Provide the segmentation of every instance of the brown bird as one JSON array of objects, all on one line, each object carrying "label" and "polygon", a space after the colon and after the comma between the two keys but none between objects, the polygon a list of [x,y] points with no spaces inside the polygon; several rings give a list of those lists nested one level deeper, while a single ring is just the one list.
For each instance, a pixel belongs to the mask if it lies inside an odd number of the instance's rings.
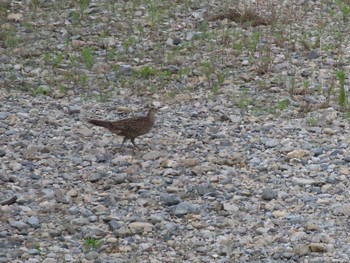
[{"label": "brown bird", "polygon": [[116,121],[109,121],[93,119],[87,119],[88,122],[92,124],[106,128],[116,135],[124,136],[121,148],[123,148],[125,142],[130,139],[133,145],[139,149],[140,149],[135,143],[135,138],[139,136],[143,135],[149,132],[154,125],[155,121],[155,115],[158,110],[154,108],[150,108],[146,116],[137,116]]}]

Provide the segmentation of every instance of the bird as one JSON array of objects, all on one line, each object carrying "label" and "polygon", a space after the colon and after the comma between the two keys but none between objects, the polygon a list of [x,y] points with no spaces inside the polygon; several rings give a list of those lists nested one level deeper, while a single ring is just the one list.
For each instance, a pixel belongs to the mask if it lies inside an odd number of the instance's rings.
[{"label": "bird", "polygon": [[125,136],[122,143],[121,148],[123,148],[125,142],[130,139],[134,147],[140,149],[135,143],[135,138],[145,134],[151,130],[154,125],[155,121],[155,116],[158,109],[151,107],[148,112],[146,116],[137,116],[130,118],[123,119],[115,121],[109,121],[105,120],[93,119],[88,118],[86,121],[94,125],[103,127],[107,129],[113,133],[120,136]]}]

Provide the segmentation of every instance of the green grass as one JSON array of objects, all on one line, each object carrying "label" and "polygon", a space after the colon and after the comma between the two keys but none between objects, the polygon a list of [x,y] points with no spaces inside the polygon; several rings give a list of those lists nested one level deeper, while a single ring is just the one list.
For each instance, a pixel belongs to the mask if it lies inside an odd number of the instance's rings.
[{"label": "green grass", "polygon": [[102,242],[101,240],[96,239],[92,237],[89,237],[84,240],[84,245],[87,250],[96,250],[101,246]]},{"label": "green grass", "polygon": [[[50,95],[53,89],[59,90],[63,93],[74,91],[78,95],[83,94],[88,99],[95,99],[96,91],[100,99],[107,100],[119,95],[120,90],[129,89],[137,96],[147,96],[154,93],[161,98],[175,98],[178,93],[198,93],[210,98],[221,97],[231,101],[230,94],[239,94],[234,101],[238,108],[247,109],[252,103],[252,97],[261,99],[252,92],[259,91],[264,98],[269,97],[272,102],[263,104],[259,101],[254,101],[254,106],[259,105],[278,113],[293,105],[301,105],[306,94],[317,87],[322,88],[310,94],[318,100],[323,94],[319,91],[326,87],[334,87],[333,92],[326,95],[330,106],[339,106],[345,112],[349,111],[346,90],[346,71],[338,72],[340,68],[330,67],[327,63],[323,64],[327,74],[321,81],[315,73],[301,78],[299,70],[305,66],[298,55],[307,56],[311,50],[316,50],[322,59],[328,57],[340,64],[346,64],[346,55],[349,39],[349,22],[350,8],[346,0],[320,1],[320,11],[309,18],[309,12],[315,9],[316,4],[310,1],[301,5],[295,0],[289,1],[288,6],[278,3],[272,6],[270,1],[260,1],[259,8],[273,14],[277,18],[272,25],[253,27],[226,19],[208,20],[210,16],[237,7],[232,1],[224,0],[217,1],[207,14],[199,19],[192,19],[204,2],[196,0],[175,1],[149,0],[144,1],[138,0],[123,1],[101,0],[98,5],[92,5],[90,0],[65,1],[61,0],[41,2],[37,0],[21,1],[24,9],[31,10],[30,14],[24,13],[21,21],[8,21],[7,17],[9,8],[8,4],[0,3],[0,18],[3,26],[0,35],[2,46],[11,56],[12,65],[23,65],[23,81],[32,80],[29,72],[38,65],[50,72],[36,81],[33,95]],[[115,79],[97,75],[92,71],[95,61],[106,63],[108,67],[115,69]],[[118,64],[132,65],[133,74],[121,76],[117,71]],[[66,10],[69,15],[64,25],[57,24],[52,28],[52,21],[60,21],[60,10]],[[170,46],[166,45],[167,38],[181,37],[180,45]],[[279,63],[285,63],[288,67],[273,71],[278,56],[283,57]],[[17,72],[10,67],[7,82],[14,83]],[[176,72],[169,72],[162,69],[173,64],[180,69]],[[115,38],[115,45],[101,45],[108,38]],[[82,47],[72,46],[72,39],[82,40]],[[240,93],[240,86],[249,87],[252,91]],[[305,88],[303,95],[295,95],[293,91]],[[193,39],[185,40],[188,31],[194,34]],[[33,47],[39,54],[25,53]],[[296,26],[295,20],[301,25],[308,23],[308,27]],[[245,3],[249,7],[257,10],[258,6]],[[190,22],[182,21],[182,17],[188,17]],[[205,89],[196,88],[204,83]],[[27,65],[31,58],[35,63]],[[53,32],[49,37],[47,32]],[[336,80],[332,84],[332,77]]]},{"label": "green grass", "polygon": [[83,48],[81,52],[81,56],[82,60],[85,65],[87,69],[91,69],[94,63],[94,59],[93,50],[91,48],[87,47],[85,48]]},{"label": "green grass", "polygon": [[347,105],[347,100],[345,88],[345,72],[343,71],[339,71],[337,72],[337,76],[339,83],[339,97],[338,102],[339,100],[339,104],[344,110]]}]

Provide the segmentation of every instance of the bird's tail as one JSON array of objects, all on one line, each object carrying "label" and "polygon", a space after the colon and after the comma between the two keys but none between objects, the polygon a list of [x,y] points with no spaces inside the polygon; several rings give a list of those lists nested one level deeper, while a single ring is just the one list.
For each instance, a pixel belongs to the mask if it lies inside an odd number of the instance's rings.
[{"label": "bird's tail", "polygon": [[100,126],[105,128],[110,129],[111,125],[111,123],[107,121],[94,119],[87,119],[87,123],[88,122],[97,126]]}]

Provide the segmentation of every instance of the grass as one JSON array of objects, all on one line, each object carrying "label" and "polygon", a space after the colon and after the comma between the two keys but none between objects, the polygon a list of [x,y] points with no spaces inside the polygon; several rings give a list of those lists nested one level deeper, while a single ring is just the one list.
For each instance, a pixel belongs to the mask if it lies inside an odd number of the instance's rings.
[{"label": "grass", "polygon": [[[326,87],[334,86],[334,92],[327,94],[327,99],[330,106],[339,105],[344,112],[349,111],[346,90],[346,76],[339,75],[339,68],[329,66],[321,59],[328,57],[339,63],[347,63],[345,56],[349,40],[349,21],[350,7],[348,1],[338,0],[333,2],[322,0],[315,16],[310,16],[309,12],[314,10],[317,5],[311,1],[301,5],[296,1],[280,2],[271,0],[261,1],[253,6],[242,1],[238,6],[227,0],[217,1],[204,17],[194,10],[201,7],[201,2],[194,0],[186,0],[181,3],[157,0],[139,0],[125,1],[102,0],[99,5],[92,5],[90,0],[65,1],[61,0],[48,2],[43,10],[41,1],[32,0],[22,3],[36,14],[25,14],[21,21],[10,21],[6,19],[8,6],[0,3],[0,11],[3,27],[0,33],[0,39],[6,49],[11,55],[14,64],[22,64],[23,49],[31,43],[37,48],[40,58],[49,74],[36,82],[37,88],[33,94],[42,95],[50,95],[50,90],[40,87],[46,85],[62,91],[73,90],[78,94],[94,98],[97,91],[104,100],[112,100],[121,89],[132,89],[135,95],[144,96],[156,94],[161,98],[176,97],[180,90],[185,93],[204,92],[207,98],[214,99],[221,96],[230,99],[228,94],[241,94],[239,86],[246,86],[263,92],[262,101],[258,95],[255,105],[264,105],[265,96],[270,96],[271,104],[265,104],[265,108],[275,108],[278,113],[290,106],[286,101],[303,101],[307,93],[317,99],[323,95],[319,91]],[[92,72],[93,66],[97,61],[106,63],[112,69],[121,64],[131,65],[133,72],[129,75],[120,75],[116,69],[117,79],[111,81]],[[311,50],[319,55],[313,75],[301,76],[300,71],[309,64],[302,61],[311,61],[306,57]],[[60,16],[57,10],[71,9],[65,26],[60,29],[59,23],[54,31],[50,21],[59,21]],[[251,95],[249,91],[235,99],[238,108],[248,110],[251,103]],[[254,12],[248,14],[248,20],[243,15],[237,20],[232,10],[243,5]],[[166,45],[167,38],[179,37],[182,43],[172,46]],[[79,47],[72,47],[72,40],[76,37],[84,43]],[[327,69],[326,77],[320,79],[317,67]],[[176,72],[171,72],[162,69],[170,65],[174,65],[180,69]],[[264,15],[269,16],[269,23],[259,23]],[[28,55],[25,60],[33,59],[38,64],[35,55]],[[114,44],[109,45],[106,38],[114,38]],[[28,72],[24,71],[23,79],[30,78]],[[336,86],[332,82],[332,74],[338,81]],[[16,76],[14,69],[8,69],[12,76]],[[190,23],[180,19],[188,16]],[[297,94],[301,88],[305,91],[303,95]],[[278,88],[280,93],[269,92]],[[55,36],[55,30],[60,33],[60,37]],[[303,103],[292,103],[293,107]],[[191,40],[185,38],[192,34]],[[203,90],[197,88],[204,84]],[[299,26],[308,23],[307,27]],[[281,64],[286,67],[277,68]],[[111,84],[115,88],[110,90]],[[226,93],[220,92],[225,89]]]},{"label": "grass", "polygon": [[343,71],[339,71],[337,72],[337,76],[339,83],[339,104],[343,110],[344,109],[348,106],[347,96],[346,98],[345,83],[345,72]]},{"label": "grass", "polygon": [[96,250],[101,246],[102,242],[101,240],[96,239],[92,237],[87,237],[84,241],[84,245],[85,249],[89,251],[92,250]]},{"label": "grass", "polygon": [[87,69],[91,69],[94,64],[94,57],[92,49],[88,47],[81,49],[81,57],[82,61],[85,65]]}]

